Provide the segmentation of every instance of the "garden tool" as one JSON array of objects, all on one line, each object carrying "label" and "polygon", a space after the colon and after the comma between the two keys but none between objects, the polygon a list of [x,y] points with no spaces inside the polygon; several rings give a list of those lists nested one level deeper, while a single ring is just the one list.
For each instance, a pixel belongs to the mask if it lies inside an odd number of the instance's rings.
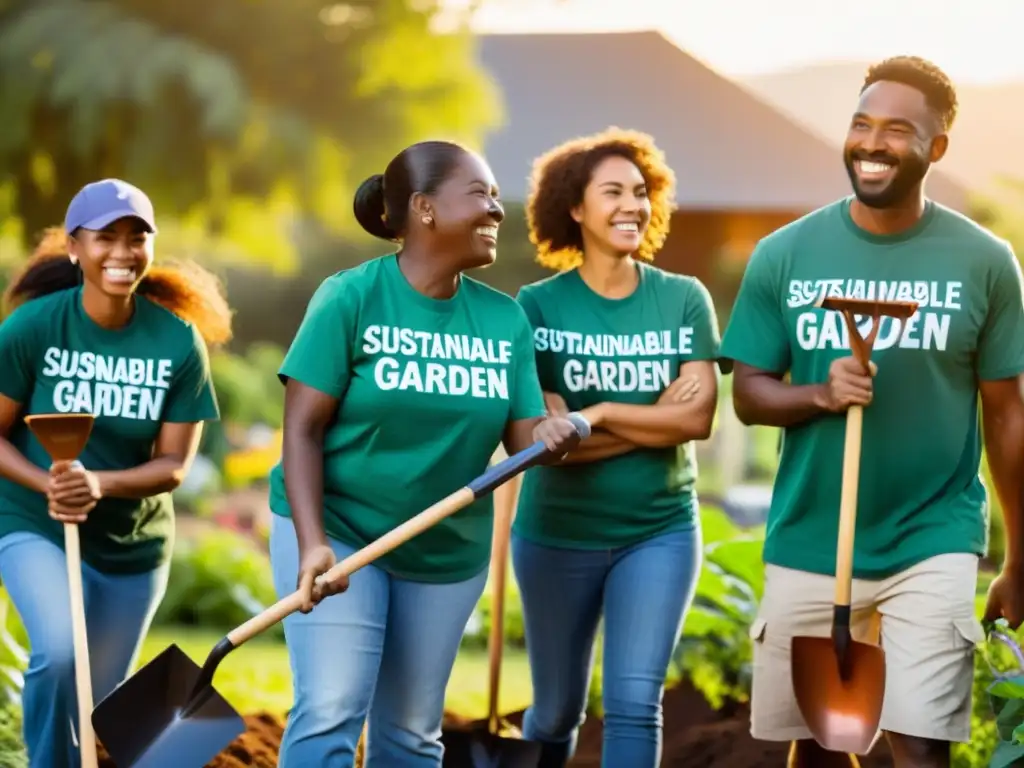
[{"label": "garden tool", "polygon": [[[65,523],[63,527],[72,624],[77,699],[79,722],[77,734],[83,768],[96,768],[98,764],[96,740],[91,719],[93,699],[85,613],[78,523]],[[24,420],[53,462],[77,462],[87,443],[94,423],[93,414],[40,414],[26,416]]]},{"label": "garden tool", "polygon": [[[212,685],[217,667],[230,652],[298,610],[302,604],[302,594],[297,590],[230,632],[212,650],[201,668],[174,643],[105,697],[93,711],[93,726],[118,768],[202,768],[246,729],[242,718]],[[539,442],[495,465],[474,480],[335,565],[317,579],[321,583],[333,582],[359,570],[485,495],[549,455],[543,442]],[[590,434],[590,424],[579,414],[568,415],[582,439]]]},{"label": "garden tool", "polygon": [[447,768],[538,768],[543,744],[524,740],[519,730],[498,715],[501,663],[504,644],[504,613],[508,567],[508,551],[511,526],[518,494],[519,478],[515,477],[495,491],[494,518],[491,570],[491,623],[488,642],[489,669],[488,692],[488,714],[486,719],[446,730],[441,739],[445,747],[443,766]]},{"label": "garden tool", "polygon": [[[835,599],[831,637],[793,637],[791,651],[792,678],[796,699],[803,718],[816,741],[826,750],[862,755],[867,754],[877,738],[885,685],[885,656],[879,646],[853,640],[851,634],[851,592],[863,415],[862,406],[852,406],[847,409],[836,567]],[[917,311],[917,303],[834,298],[823,298],[817,306],[842,313],[846,323],[851,351],[866,371],[870,371],[870,355],[884,315],[903,322]],[[862,337],[856,323],[855,316],[872,317],[872,326],[868,336]]]}]

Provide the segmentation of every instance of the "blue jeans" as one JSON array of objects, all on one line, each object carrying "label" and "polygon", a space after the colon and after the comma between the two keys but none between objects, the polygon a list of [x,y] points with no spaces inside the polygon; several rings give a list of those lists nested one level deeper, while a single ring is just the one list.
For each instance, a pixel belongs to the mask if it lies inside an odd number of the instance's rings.
[{"label": "blue jeans", "polygon": [[[307,768],[311,766],[352,767],[363,724],[368,723],[364,768],[437,768],[442,765],[443,747],[440,740],[446,686],[457,655],[465,627],[483,591],[487,578],[487,569],[466,582],[439,584],[401,580],[370,564],[351,576],[347,592],[325,599],[308,614],[295,613],[283,620],[293,679],[294,703],[286,726],[279,759],[279,768]],[[270,550],[276,592],[282,597],[296,590],[299,564],[298,544],[292,521],[274,514],[271,525]],[[334,539],[329,540],[339,562],[356,550]]]},{"label": "blue jeans", "polygon": [[[73,637],[66,560],[63,549],[37,534],[19,531],[0,538],[0,577],[23,623],[31,648],[23,689],[23,730],[25,743],[31,768],[78,768],[81,764],[78,743],[78,719]],[[94,702],[98,702],[128,676],[166,587],[170,563],[138,576],[102,574],[83,562],[82,569],[84,599]]]},{"label": "blue jeans", "polygon": [[523,603],[526,640],[535,698],[524,717],[523,737],[546,743],[547,765],[563,764],[574,752],[579,727],[583,724],[593,664],[594,640],[602,614],[604,619],[603,684],[604,730],[602,756],[603,768],[654,768],[660,763],[662,744],[662,700],[667,669],[678,640],[686,610],[693,598],[702,558],[700,529],[696,528],[664,534],[627,547],[607,550],[578,550],[543,546],[513,535],[512,560]]}]

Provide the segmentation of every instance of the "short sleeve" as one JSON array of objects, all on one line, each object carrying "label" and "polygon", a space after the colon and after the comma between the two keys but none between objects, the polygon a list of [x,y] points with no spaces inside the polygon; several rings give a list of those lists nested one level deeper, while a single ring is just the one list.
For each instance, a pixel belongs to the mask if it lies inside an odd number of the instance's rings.
[{"label": "short sleeve", "polygon": [[996,380],[1017,376],[1024,371],[1024,283],[1020,265],[1011,248],[1007,247],[1006,255],[995,269],[994,280],[990,288],[987,316],[979,340],[977,359],[978,377],[982,380]]},{"label": "short sleeve", "polygon": [[27,311],[29,305],[22,305],[8,316],[0,325],[0,393],[20,404],[27,404],[31,397],[35,381],[36,362],[38,358],[38,332],[36,320],[37,313]]},{"label": "short sleeve", "polygon": [[690,350],[683,356],[689,360],[715,360],[719,357],[721,341],[719,327],[713,301],[710,293],[702,282],[695,278],[690,278],[686,281],[688,294],[685,299],[683,325],[690,333]]},{"label": "short sleeve", "polygon": [[340,400],[346,390],[350,377],[357,311],[357,297],[343,274],[327,278],[316,291],[310,301],[302,322],[279,369],[279,377],[283,384],[292,379]]},{"label": "short sleeve", "polygon": [[513,421],[540,417],[546,415],[546,410],[537,370],[531,327],[526,315],[517,308],[518,328],[513,341],[513,386],[511,394],[510,417]]},{"label": "short sleeve", "polygon": [[195,326],[190,326],[192,337],[191,347],[183,362],[174,372],[170,388],[167,406],[162,419],[166,423],[194,423],[219,419],[219,409],[214,388],[207,346]]},{"label": "short sleeve", "polygon": [[723,337],[720,354],[722,358],[774,373],[784,373],[790,366],[790,350],[782,313],[778,271],[777,245],[761,240],[748,261]]}]

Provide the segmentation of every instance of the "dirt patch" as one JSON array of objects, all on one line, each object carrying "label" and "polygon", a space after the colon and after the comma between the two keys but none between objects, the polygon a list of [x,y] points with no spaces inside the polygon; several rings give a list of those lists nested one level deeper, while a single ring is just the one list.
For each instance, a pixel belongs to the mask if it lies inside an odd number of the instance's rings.
[{"label": "dirt patch", "polygon": [[[701,695],[686,682],[667,691],[664,700],[664,749],[662,765],[666,768],[784,768],[789,744],[758,742],[749,736],[749,711],[746,706],[736,705],[717,711],[712,709]],[[245,717],[247,730],[205,768],[275,768],[284,727],[283,719],[268,713],[259,713]],[[570,765],[574,768],[600,768],[602,725],[598,718],[589,718],[581,729],[577,753]],[[888,748],[883,740],[870,755],[861,759],[861,768],[894,768]],[[465,719],[446,714],[446,727],[464,728],[470,725]],[[117,768],[101,748],[100,768]],[[508,714],[507,720],[517,726],[521,726],[522,712]],[[358,754],[356,766],[362,765]]]}]

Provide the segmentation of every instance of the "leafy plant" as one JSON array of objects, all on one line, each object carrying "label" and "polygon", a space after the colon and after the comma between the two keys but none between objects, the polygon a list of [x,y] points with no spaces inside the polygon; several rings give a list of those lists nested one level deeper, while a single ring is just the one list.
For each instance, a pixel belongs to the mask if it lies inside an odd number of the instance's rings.
[{"label": "leafy plant", "polygon": [[[995,743],[989,764],[993,768],[1004,768],[1024,766],[1024,656],[1013,633],[1008,630],[1005,620],[1001,619],[988,627],[990,640],[983,652],[977,655],[984,667],[978,671],[985,687],[984,698],[975,696],[976,707],[980,698],[989,705],[989,721],[994,714],[995,720],[990,729],[989,740]],[[1002,648],[997,647],[992,640],[1002,643]],[[1007,654],[1013,660],[1006,664]],[[976,739],[972,738],[972,748]]]},{"label": "leafy plant", "polygon": [[0,588],[0,704],[20,706],[22,689],[24,681],[23,672],[28,663],[28,640],[20,618],[5,589]]},{"label": "leafy plant", "polygon": [[10,703],[0,709],[0,768],[28,768],[28,758],[23,744],[22,731],[22,712],[19,705]]},{"label": "leafy plant", "polygon": [[[174,552],[167,591],[155,618],[155,623],[198,626],[227,631],[247,620],[276,600],[269,559],[249,538],[229,530],[207,532],[191,541],[179,541]],[[281,637],[284,632],[279,623],[267,633]]]},{"label": "leafy plant", "polygon": [[704,507],[701,518],[705,544],[704,561],[693,604],[684,624],[683,635],[676,649],[672,674],[688,678],[714,708],[720,708],[729,700],[744,701],[748,698],[752,673],[752,651],[749,630],[755,620],[759,601],[763,592],[761,553],[763,546],[763,531],[741,532],[721,510],[715,507]]}]

